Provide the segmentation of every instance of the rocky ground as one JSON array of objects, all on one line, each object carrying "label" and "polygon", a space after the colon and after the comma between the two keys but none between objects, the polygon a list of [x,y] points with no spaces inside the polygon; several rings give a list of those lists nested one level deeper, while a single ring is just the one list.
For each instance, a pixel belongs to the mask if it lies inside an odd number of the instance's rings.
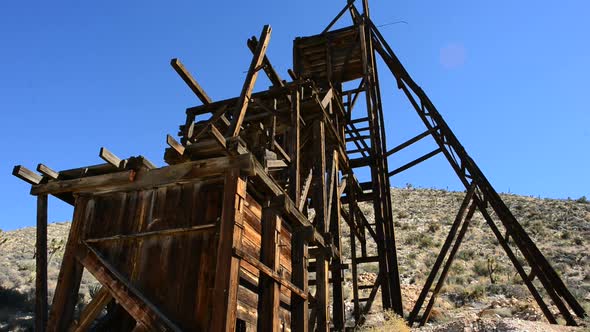
[{"label": "rocky ground", "polygon": [[[476,213],[431,316],[431,322],[416,331],[579,331],[585,328],[572,329],[545,324],[542,315],[481,216]],[[590,312],[590,204],[585,198],[556,200],[503,194],[504,200],[587,311]],[[408,187],[393,190],[395,227],[405,312],[410,312],[461,203],[464,193]],[[25,228],[16,231],[0,232],[0,330],[29,330],[32,320],[32,297],[35,276],[34,259],[35,228]],[[49,288],[51,301],[70,223],[53,223],[48,226]],[[382,310],[378,299],[367,319],[364,329],[376,331],[407,330],[402,323],[390,314]],[[80,292],[80,307],[89,300],[98,287],[91,276],[84,274]],[[369,284],[375,280],[377,269],[376,264],[365,264],[360,269],[359,284]],[[352,279],[347,273],[344,292],[348,314],[352,313]],[[343,251],[345,256],[350,254],[350,248],[345,241]],[[376,248],[374,244],[368,246],[369,253],[375,253]],[[372,215],[371,207],[365,205],[366,214]]]}]

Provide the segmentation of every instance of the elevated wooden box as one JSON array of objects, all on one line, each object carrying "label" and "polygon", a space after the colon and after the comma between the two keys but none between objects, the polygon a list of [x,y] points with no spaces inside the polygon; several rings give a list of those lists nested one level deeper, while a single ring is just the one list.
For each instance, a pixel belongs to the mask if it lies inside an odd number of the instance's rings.
[{"label": "elevated wooden box", "polygon": [[[218,331],[227,330],[256,331],[261,294],[275,291],[274,296],[265,296],[276,302],[281,329],[288,332],[291,327],[291,297],[307,298],[307,280],[296,287],[292,282],[292,221],[305,229],[305,218],[292,209],[292,203],[250,154],[245,154],[184,163],[156,169],[123,170],[77,179],[58,181],[33,186],[32,192],[38,195],[50,193],[72,195],[75,199],[73,220],[48,324],[48,331],[66,330],[73,326],[79,328],[99,315],[100,310],[84,309],[77,322],[73,320],[75,301],[83,269],[87,269],[103,286],[98,296],[104,298],[94,305],[101,309],[110,302],[106,318],[98,321],[102,328],[120,331],[139,329],[155,330]],[[306,270],[306,257],[297,258],[301,270]],[[273,280],[265,285],[264,278]]]}]

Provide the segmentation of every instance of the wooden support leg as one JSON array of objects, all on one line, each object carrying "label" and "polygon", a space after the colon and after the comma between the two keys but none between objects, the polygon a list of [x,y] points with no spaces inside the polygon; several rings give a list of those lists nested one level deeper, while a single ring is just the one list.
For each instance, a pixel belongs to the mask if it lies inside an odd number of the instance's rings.
[{"label": "wooden support leg", "polygon": [[47,326],[47,331],[51,332],[64,331],[69,327],[72,321],[75,307],[78,297],[80,282],[82,277],[83,267],[76,259],[76,253],[79,246],[79,242],[83,237],[84,222],[92,211],[94,207],[93,202],[88,200],[88,198],[81,196],[77,200],[73,219],[68,238],[52,304]]},{"label": "wooden support leg", "polygon": [[[334,149],[333,160],[334,179],[331,191],[334,193],[331,195],[331,217],[329,231],[333,238],[333,242],[336,246],[338,252],[338,256],[341,257],[341,252],[342,244],[340,224],[341,218],[341,210],[340,191],[338,156]],[[344,329],[345,318],[344,311],[344,303],[342,286],[343,280],[342,264],[341,263],[340,258],[335,258],[331,264],[332,290],[332,303],[334,328],[339,331]]]},{"label": "wooden support leg", "polygon": [[238,169],[232,169],[226,173],[224,183],[224,194],[222,212],[219,228],[219,238],[217,248],[217,260],[215,270],[216,279],[214,284],[212,309],[210,321],[210,331],[217,332],[225,331],[230,332],[235,331],[235,327],[237,314],[237,294],[239,283],[240,258],[233,256],[233,248],[241,249],[243,229],[243,216],[242,216],[244,200],[246,195],[246,182],[240,178]]},{"label": "wooden support leg", "polygon": [[[315,218],[315,228],[323,234],[327,232],[329,224],[326,219],[327,213],[326,166],[325,129],[323,121],[317,121],[313,123],[314,153],[316,157],[313,167],[313,193],[312,200],[316,215]],[[316,257],[316,302],[315,311],[317,315],[317,331],[329,331],[328,297],[329,299],[328,288],[328,258],[325,252],[320,251]]]},{"label": "wooden support leg", "polygon": [[413,324],[430,290],[439,270],[442,265],[450,247],[455,238],[461,224],[464,218],[464,215],[473,197],[475,190],[475,186],[471,186],[461,205],[447,237],[445,241],[430,273],[412,311],[409,316],[408,321],[410,326]]},{"label": "wooden support leg", "polygon": [[47,320],[47,312],[48,308],[47,299],[47,219],[48,199],[48,195],[39,195],[37,198],[37,206],[36,251],[36,277],[35,310],[35,331],[45,331]]},{"label": "wooden support leg", "polygon": [[468,228],[471,219],[477,206],[476,203],[472,203],[468,211],[460,231],[455,242],[439,278],[421,320],[420,326],[424,326],[428,320],[437,296],[445,282],[448,272],[453,262],[455,256],[459,248]]},{"label": "wooden support leg", "polygon": [[[293,283],[302,289],[305,294],[308,294],[308,276],[307,267],[308,253],[307,246],[302,232],[299,232],[292,235],[292,275]],[[309,308],[309,301],[301,299],[300,297],[292,293],[291,294],[291,316],[292,332],[308,332]]]},{"label": "wooden support leg", "polygon": [[[280,284],[273,279],[261,273],[259,280],[258,323],[258,331],[279,331]],[[275,209],[267,207],[262,210],[261,260],[266,266],[270,267],[273,271],[278,272],[280,265],[280,247],[279,239],[281,228],[281,220]]]}]

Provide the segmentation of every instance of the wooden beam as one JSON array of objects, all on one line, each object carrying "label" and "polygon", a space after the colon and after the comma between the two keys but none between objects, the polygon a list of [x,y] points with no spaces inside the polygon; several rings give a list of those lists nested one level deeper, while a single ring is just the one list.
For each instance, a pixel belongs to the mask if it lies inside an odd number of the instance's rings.
[{"label": "wooden beam", "polygon": [[424,161],[433,157],[439,153],[443,150],[439,148],[440,149],[436,149],[429,153],[421,157],[402,166],[394,170],[387,174],[390,177],[400,173]]},{"label": "wooden beam", "polygon": [[143,232],[134,234],[117,235],[113,236],[99,238],[87,239],[86,242],[89,243],[94,243],[114,241],[140,240],[145,240],[151,238],[156,238],[163,237],[172,236],[180,234],[185,235],[189,233],[196,233],[209,231],[213,231],[217,224],[205,224],[207,225],[202,225],[190,227],[169,229],[154,231]]},{"label": "wooden beam", "polygon": [[39,163],[37,167],[37,171],[49,178],[54,180],[58,179],[60,173],[53,170],[47,166],[41,163]]},{"label": "wooden beam", "polygon": [[477,207],[477,203],[473,202],[472,203],[468,210],[456,240],[446,261],[442,271],[439,277],[436,285],[432,293],[426,308],[421,318],[420,326],[424,326],[428,320],[437,297],[446,279],[449,270],[452,265],[455,256],[459,248],[466,233],[471,219]]},{"label": "wooden beam", "polygon": [[99,157],[108,163],[120,169],[124,168],[125,167],[125,163],[126,161],[121,159],[104,147],[101,147],[99,154]]},{"label": "wooden beam", "polygon": [[[279,75],[275,70],[271,64],[266,54],[263,59],[263,63],[264,67],[263,68],[269,79],[274,86],[278,86],[280,87],[284,86],[283,81]],[[255,53],[258,45],[258,41],[255,36],[250,39],[248,39],[247,44],[250,50]]]},{"label": "wooden beam", "polygon": [[333,93],[334,93],[332,88],[330,88],[322,100],[321,103],[322,108],[326,108],[331,102],[333,97]]},{"label": "wooden beam", "polygon": [[298,204],[298,210],[302,212],[305,206],[305,203],[307,200],[312,181],[312,175],[313,171],[311,168],[306,179],[303,186]]},{"label": "wooden beam", "polygon": [[180,155],[182,156],[184,154],[185,148],[184,146],[174,139],[171,135],[167,135],[166,141],[168,145]]},{"label": "wooden beam", "polygon": [[224,192],[222,210],[219,225],[219,239],[217,243],[215,271],[215,279],[212,292],[211,314],[209,324],[209,331],[222,331],[229,332],[234,331],[237,314],[237,295],[239,283],[240,258],[232,255],[234,249],[240,249],[242,244],[243,226],[243,207],[246,194],[246,182],[239,177],[239,170],[230,168],[225,175],[224,182]]},{"label": "wooden beam", "polygon": [[75,332],[83,332],[88,330],[95,319],[99,316],[103,309],[113,298],[107,289],[103,285],[93,299],[85,306],[83,310],[80,314],[80,319],[68,330]]},{"label": "wooden beam", "polygon": [[[303,236],[302,232],[294,232],[292,235],[291,244],[292,278],[294,285],[300,288],[305,295],[309,293],[308,284],[308,248],[305,237]],[[291,292],[291,328],[293,332],[308,332],[309,308],[309,301],[295,294],[295,292]]]},{"label": "wooden beam", "polygon": [[242,154],[244,155],[222,157],[183,163],[162,168],[152,170],[148,172],[141,172],[136,177],[136,172],[132,170],[83,178],[50,182],[46,184],[40,184],[32,187],[31,194],[35,195],[44,194],[55,194],[67,192],[82,192],[91,190],[99,192],[105,192],[115,190],[133,190],[158,186],[170,183],[179,183],[196,181],[194,178],[220,176],[229,168],[238,168],[242,171],[244,175],[254,175],[254,157],[250,154]]},{"label": "wooden beam", "polygon": [[[278,274],[280,266],[280,243],[281,219],[276,210],[268,206],[262,209],[261,232],[261,261],[271,274]],[[259,279],[258,324],[258,331],[279,331],[280,324],[279,319],[280,295],[280,284],[274,279],[266,274],[262,274]]]},{"label": "wooden beam", "polygon": [[461,204],[458,212],[440,251],[427,278],[423,287],[408,318],[409,325],[412,326],[417,317],[437,275],[454,240],[461,224],[463,221],[465,213],[467,210],[475,192],[476,186],[472,184]]},{"label": "wooden beam", "polygon": [[[313,180],[314,184],[312,201],[316,214],[314,224],[315,228],[324,233],[329,232],[328,223],[326,219],[327,213],[326,171],[326,154],[324,121],[316,120],[312,125],[314,144],[313,151],[315,158],[313,165]],[[328,301],[329,297],[328,276],[328,255],[323,252],[316,257],[316,292],[315,296],[316,300],[317,326],[316,330],[325,332],[329,331],[329,322]]]},{"label": "wooden beam", "polygon": [[284,278],[276,272],[275,272],[256,258],[240,249],[234,248],[233,251],[234,256],[242,259],[257,269],[262,273],[270,277],[274,280],[279,283],[284,287],[292,292],[302,299],[307,299],[308,295],[303,290]]},{"label": "wooden beam", "polygon": [[289,156],[291,160],[289,174],[289,195],[294,202],[300,202],[300,194],[301,182],[300,177],[301,169],[300,137],[301,123],[299,119],[300,117],[300,94],[298,90],[295,90],[291,95],[291,126],[289,129]]},{"label": "wooden beam", "polygon": [[78,251],[78,259],[82,264],[103,286],[107,288],[113,297],[133,318],[141,324],[146,326],[152,331],[181,331],[181,329],[177,326],[158,309],[156,305],[151,302],[134,286],[107,261],[98,251],[86,244],[83,244]]},{"label": "wooden beam", "polygon": [[209,104],[213,101],[211,99],[205,92],[188,71],[180,61],[179,59],[175,58],[171,60],[171,65],[183,80],[201,101],[204,104]]},{"label": "wooden beam", "polygon": [[48,199],[47,195],[39,195],[37,198],[36,248],[35,254],[36,262],[35,289],[35,331],[45,331],[48,317],[47,316],[48,305],[47,300],[48,293],[47,284],[47,221]]},{"label": "wooden beam", "polygon": [[53,299],[50,313],[47,325],[47,332],[53,332],[66,331],[70,326],[74,316],[74,310],[77,303],[79,288],[82,276],[83,267],[76,259],[76,254],[83,234],[85,222],[85,213],[92,213],[92,206],[87,206],[89,198],[85,196],[80,196],[77,199],[73,218],[68,237]]},{"label": "wooden beam", "polygon": [[17,177],[22,180],[32,185],[36,185],[40,183],[42,179],[42,177],[36,173],[32,171],[21,165],[17,165],[13,167],[12,175]]},{"label": "wooden beam", "polygon": [[268,44],[270,39],[271,29],[269,25],[265,25],[259,39],[260,41],[258,44],[251,63],[236,107],[229,130],[229,135],[233,137],[237,137],[240,131],[241,127],[250,99],[258,74],[258,70],[259,70],[265,55]]},{"label": "wooden beam", "polygon": [[32,195],[47,194],[58,194],[68,192],[75,192],[85,190],[89,190],[108,186],[121,185],[133,182],[136,172],[132,170],[118,172],[102,175],[69,180],[55,181],[44,184],[40,184],[32,187],[31,192]]}]

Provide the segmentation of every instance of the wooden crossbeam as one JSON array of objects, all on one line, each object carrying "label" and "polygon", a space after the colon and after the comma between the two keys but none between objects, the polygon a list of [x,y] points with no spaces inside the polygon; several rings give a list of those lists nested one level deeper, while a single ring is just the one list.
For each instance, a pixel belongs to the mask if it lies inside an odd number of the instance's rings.
[{"label": "wooden crossbeam", "polygon": [[208,224],[190,227],[168,229],[155,231],[151,231],[133,234],[118,235],[106,237],[90,239],[85,240],[88,243],[94,243],[116,241],[136,240],[163,237],[172,236],[180,234],[195,233],[207,231],[213,231],[216,226],[215,224]]},{"label": "wooden crossbeam", "polygon": [[195,180],[195,178],[217,176],[223,174],[225,169],[235,167],[239,169],[245,174],[253,174],[254,158],[251,154],[242,154],[244,155],[213,158],[203,160],[183,163],[162,168],[152,170],[135,179],[136,172],[132,170],[123,171],[112,173],[69,180],[56,181],[33,186],[31,190],[31,195],[48,194],[56,194],[68,192],[78,192],[92,190],[103,192],[116,189],[119,190],[136,190],[141,188],[152,187],[169,183],[181,183]]},{"label": "wooden crossbeam", "polygon": [[179,59],[175,58],[171,60],[171,65],[183,80],[201,101],[204,104],[209,104],[213,101],[211,99],[202,88],[196,81],[184,66]]},{"label": "wooden crossbeam", "polygon": [[78,332],[83,332],[88,330],[93,322],[100,314],[102,310],[113,298],[107,289],[103,286],[94,297],[84,308],[80,314],[78,321],[72,324],[69,331]]},{"label": "wooden crossbeam", "polygon": [[167,135],[166,141],[168,145],[180,155],[183,155],[185,150],[185,147],[177,141],[170,135]]},{"label": "wooden crossbeam", "polygon": [[133,318],[153,331],[183,331],[168,318],[134,286],[93,248],[87,244],[83,244],[77,252],[78,259],[83,266],[107,289],[113,297]]},{"label": "wooden crossbeam", "polygon": [[301,289],[293,284],[292,283],[275,272],[256,258],[240,249],[234,248],[233,250],[234,256],[242,259],[257,269],[262,273],[268,276],[274,280],[279,283],[284,287],[303,299],[307,299],[307,294]]},{"label": "wooden crossbeam", "polygon": [[42,177],[36,173],[21,165],[18,165],[13,168],[12,174],[22,180],[32,185],[36,185],[40,183],[42,179]]},{"label": "wooden crossbeam", "polygon": [[233,137],[237,137],[240,131],[241,127],[250,99],[258,74],[258,72],[262,63],[270,40],[271,28],[269,25],[265,25],[259,39],[260,41],[258,44],[251,63],[236,107],[229,130],[229,135]]},{"label": "wooden crossbeam", "polygon": [[100,151],[99,152],[99,157],[105,161],[113,166],[121,169],[125,167],[126,163],[126,160],[121,159],[104,147],[101,147]]},{"label": "wooden crossbeam", "polygon": [[41,163],[37,165],[37,171],[49,178],[54,180],[58,179],[59,175],[60,175],[59,172],[53,170],[47,166]]},{"label": "wooden crossbeam", "polygon": [[438,154],[442,152],[442,149],[438,148],[440,149],[436,149],[429,153],[396,169],[387,174],[390,177],[400,173],[424,161],[433,157]]}]

